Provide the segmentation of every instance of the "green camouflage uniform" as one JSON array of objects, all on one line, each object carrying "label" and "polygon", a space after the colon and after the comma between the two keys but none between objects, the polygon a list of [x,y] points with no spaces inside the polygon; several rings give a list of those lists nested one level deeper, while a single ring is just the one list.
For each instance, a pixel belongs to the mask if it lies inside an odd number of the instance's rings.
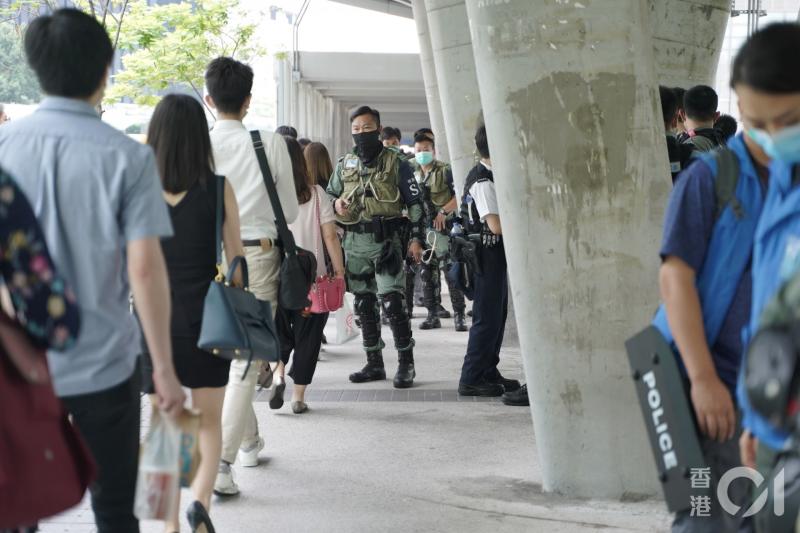
[{"label": "green camouflage uniform", "polygon": [[[444,231],[434,230],[433,223],[439,212],[454,196],[450,165],[440,161],[434,161],[427,176],[420,165],[415,164],[415,175],[420,185],[423,200],[424,222],[426,233],[425,253],[423,263],[420,267],[420,274],[423,285],[423,305],[429,310],[429,320],[435,318],[441,303],[440,272],[443,261],[446,267],[450,265],[449,250],[449,228],[455,216],[455,211],[448,214]],[[451,303],[456,314],[463,314],[465,310],[464,294],[453,286],[446,277],[450,293]]]},{"label": "green camouflage uniform", "polygon": [[[343,245],[346,261],[346,277],[349,291],[355,294],[355,311],[361,323],[363,344],[369,360],[376,363],[384,346],[380,333],[380,303],[389,318],[396,347],[401,359],[412,360],[413,342],[409,319],[404,302],[405,274],[402,267],[407,252],[403,233],[410,221],[412,239],[423,240],[422,217],[418,186],[414,180],[412,169],[396,149],[387,146],[380,153],[371,167],[365,166],[353,151],[340,158],[328,186],[327,192],[350,203],[344,216],[337,214],[337,221],[345,230]],[[408,219],[402,215],[406,210]]]}]

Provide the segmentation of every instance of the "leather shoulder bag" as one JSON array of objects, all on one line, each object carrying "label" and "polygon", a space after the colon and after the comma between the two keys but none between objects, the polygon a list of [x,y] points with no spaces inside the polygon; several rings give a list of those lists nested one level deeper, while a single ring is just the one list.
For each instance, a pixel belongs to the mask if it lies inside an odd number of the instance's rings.
[{"label": "leather shoulder bag", "polygon": [[[247,359],[248,364],[242,377],[244,379],[253,359],[275,362],[279,359],[280,352],[278,339],[269,301],[258,300],[249,290],[249,280],[246,259],[238,255],[230,262],[227,279],[223,274],[221,257],[224,191],[224,177],[217,177],[216,224],[216,257],[217,275],[210,285],[205,299],[198,347],[226,359]],[[242,268],[243,288],[234,287],[230,282],[238,267]]]}]

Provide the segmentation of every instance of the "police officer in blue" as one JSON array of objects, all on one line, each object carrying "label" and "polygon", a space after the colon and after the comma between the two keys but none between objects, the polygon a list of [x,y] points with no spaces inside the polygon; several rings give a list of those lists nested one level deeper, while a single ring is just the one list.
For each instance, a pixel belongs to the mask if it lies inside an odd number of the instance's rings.
[{"label": "police officer in blue", "polygon": [[469,332],[469,338],[458,389],[459,395],[493,397],[520,389],[520,381],[504,378],[497,369],[508,311],[508,278],[501,223],[485,126],[479,126],[475,138],[476,146],[481,159],[467,177],[461,204],[461,218],[467,233],[479,236],[480,250],[478,256],[481,270],[474,273],[473,302],[473,322]]},{"label": "police officer in blue", "polygon": [[[776,325],[775,301],[782,296],[782,287],[800,274],[800,69],[797,62],[797,52],[800,48],[800,26],[791,23],[769,25],[751,36],[740,50],[733,64],[731,85],[737,94],[741,117],[747,135],[757,143],[771,159],[769,187],[761,217],[756,230],[752,265],[753,283],[751,314],[745,337],[754,341],[738,383],[737,396],[743,412],[744,431],[740,441],[742,461],[745,465],[757,468],[765,477],[769,477],[779,453],[791,445],[790,433],[753,407],[753,400],[758,398],[758,392],[748,386],[749,374],[765,355],[756,350],[759,330]],[[772,513],[772,509],[764,509],[756,517],[757,531],[774,531],[764,513]],[[800,305],[794,305],[793,314],[797,315]],[[788,485],[798,481],[787,479]]]}]

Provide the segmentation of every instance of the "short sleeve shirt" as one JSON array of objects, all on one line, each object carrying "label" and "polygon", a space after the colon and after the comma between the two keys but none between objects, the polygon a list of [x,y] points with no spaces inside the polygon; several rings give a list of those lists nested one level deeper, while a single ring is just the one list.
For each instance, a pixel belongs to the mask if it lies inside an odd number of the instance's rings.
[{"label": "short sleeve shirt", "polygon": [[140,345],[139,326],[129,310],[129,288],[125,252],[126,243],[140,239],[172,236],[172,229],[152,150],[104,123],[90,105],[76,100],[50,97],[45,99],[33,116],[0,127],[0,160],[31,201],[57,268],[74,290],[81,310],[82,328],[76,344],[64,352],[51,351],[48,356],[56,392],[61,397],[107,390],[131,377],[135,367]]},{"label": "short sleeve shirt", "polygon": [[[708,165],[698,160],[691,164],[676,181],[667,206],[662,242],[660,251],[661,257],[674,256],[681,259],[699,274],[704,264],[715,221],[716,199],[713,174]],[[752,283],[751,274],[751,264],[747,265],[715,344],[710,347],[716,370],[720,378],[731,390],[735,390],[736,378],[741,361],[742,347],[741,331],[749,319]]]},{"label": "short sleeve shirt", "polygon": [[326,275],[325,257],[323,251],[324,243],[322,238],[321,225],[336,222],[332,199],[321,186],[316,185],[313,190],[312,196],[310,200],[300,205],[298,215],[294,222],[289,224],[289,228],[294,236],[297,246],[314,253],[317,263],[317,276]]}]

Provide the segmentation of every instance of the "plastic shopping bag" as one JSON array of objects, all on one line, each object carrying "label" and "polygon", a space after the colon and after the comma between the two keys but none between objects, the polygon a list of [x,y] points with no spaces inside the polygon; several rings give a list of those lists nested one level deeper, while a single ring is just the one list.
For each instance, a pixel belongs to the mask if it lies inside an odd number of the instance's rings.
[{"label": "plastic shopping bag", "polygon": [[174,503],[179,494],[181,430],[175,423],[161,416],[158,407],[153,407],[150,429],[141,447],[134,508],[135,516],[141,520],[165,520],[169,518]]},{"label": "plastic shopping bag", "polygon": [[336,344],[343,344],[360,334],[355,323],[355,318],[353,310],[354,302],[354,295],[348,292],[344,294],[343,305],[334,313],[336,321]]}]

